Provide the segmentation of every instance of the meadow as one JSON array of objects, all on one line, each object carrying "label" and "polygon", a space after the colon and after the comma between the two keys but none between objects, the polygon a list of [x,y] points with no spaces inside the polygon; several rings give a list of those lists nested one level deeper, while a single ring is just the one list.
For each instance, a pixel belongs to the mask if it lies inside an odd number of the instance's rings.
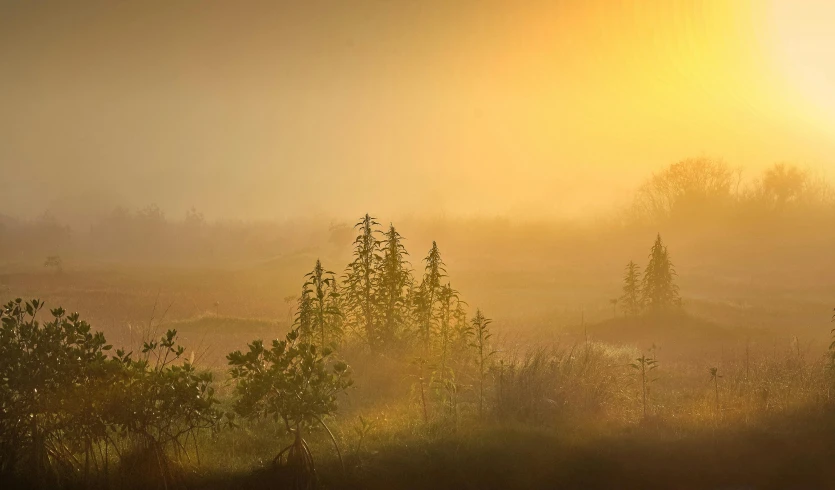
[{"label": "meadow", "polygon": [[[17,248],[0,272],[0,290],[6,298],[40,298],[47,307],[76,311],[113,346],[137,356],[112,368],[129,389],[144,386],[161,397],[167,383],[212,388],[181,402],[195,412],[170,412],[189,419],[184,438],[149,446],[119,403],[83,427],[105,427],[94,437],[82,431],[80,450],[68,440],[79,415],[62,405],[41,404],[59,423],[52,434],[67,451],[49,453],[38,468],[20,448],[39,447],[35,433],[4,415],[2,478],[21,487],[176,488],[693,488],[835,488],[835,427],[830,320],[833,289],[829,200],[808,208],[787,208],[753,221],[749,194],[737,196],[732,212],[722,193],[705,196],[689,181],[663,221],[653,212],[593,225],[532,223],[521,220],[405,220],[400,234],[366,216],[355,227],[314,222],[269,232],[268,237],[301,228],[293,240],[249,239],[247,246],[268,253],[230,248],[226,258],[216,245],[181,257],[160,236],[155,243],[171,254],[127,260],[115,254],[86,254],[83,236],[61,251],[60,267],[41,258],[58,252]],[[288,350],[269,350],[272,339],[285,339],[298,357],[310,346],[315,354],[292,373],[324,387],[297,391],[311,403],[299,408],[267,392],[294,393],[283,381],[291,368],[277,368]],[[5,311],[6,342],[22,342],[26,312]],[[641,266],[641,287],[630,293],[623,267],[632,259]],[[4,408],[10,414],[26,396],[6,378]],[[157,361],[164,354],[167,331],[177,331],[170,347],[176,362]],[[95,394],[97,374],[71,382]],[[303,460],[275,459],[284,448],[294,448]],[[68,331],[80,326],[62,314],[58,325]],[[158,417],[147,424],[163,424],[167,412],[152,403]],[[220,224],[216,226],[199,237],[225,234]],[[56,399],[74,400],[55,387]],[[97,361],[109,367],[110,350]],[[266,352],[250,347],[263,338]],[[148,365],[135,366],[143,351]]]}]

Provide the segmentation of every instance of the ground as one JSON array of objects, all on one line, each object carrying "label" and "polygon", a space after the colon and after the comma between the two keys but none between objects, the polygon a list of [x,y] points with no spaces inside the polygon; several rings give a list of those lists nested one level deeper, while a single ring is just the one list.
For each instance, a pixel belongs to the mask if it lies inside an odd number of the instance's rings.
[{"label": "ground", "polygon": [[[463,379],[457,415],[423,421],[415,401],[415,378],[404,358],[376,357],[357,349],[344,352],[354,371],[357,386],[340,400],[340,412],[328,422],[341,446],[346,466],[344,472],[322,430],[315,430],[309,437],[325,488],[409,489],[414,488],[642,488],[721,489],[834,488],[835,427],[823,364],[829,330],[829,306],[825,302],[825,284],[814,295],[733,293],[733,281],[727,277],[689,276],[685,290],[685,314],[658,320],[624,318],[607,300],[617,293],[617,278],[581,282],[572,270],[552,271],[546,279],[507,268],[489,272],[462,261],[449,266],[458,269],[460,286],[471,305],[484,307],[494,319],[495,340],[513,375],[491,372],[491,397],[506,384],[511,405],[528,408],[501,414],[496,408],[479,422],[472,393],[473,379]],[[137,347],[140,340],[174,328],[196,363],[214,372],[221,397],[229,396],[232,388],[225,374],[225,355],[255,339],[282,337],[292,318],[292,299],[306,262],[301,258],[234,268],[131,267],[111,265],[68,266],[62,273],[30,267],[8,267],[0,270],[0,289],[6,297],[42,298],[48,305],[79,311],[116,346]],[[215,436],[203,435],[183,469],[180,483],[191,488],[272,488],[280,479],[269,462],[288,441],[279,424],[265,421],[242,424],[242,428]],[[635,374],[627,365],[644,352],[660,360],[659,377],[652,387],[650,416],[642,417]],[[376,422],[360,447],[356,430],[360,415]],[[717,405],[707,368],[716,366],[722,375]]]}]

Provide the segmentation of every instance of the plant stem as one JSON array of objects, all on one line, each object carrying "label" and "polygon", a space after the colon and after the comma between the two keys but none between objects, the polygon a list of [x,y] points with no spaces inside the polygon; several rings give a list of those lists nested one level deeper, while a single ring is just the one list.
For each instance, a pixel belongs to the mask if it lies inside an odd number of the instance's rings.
[{"label": "plant stem", "polygon": [[337,453],[342,469],[344,476],[347,476],[347,473],[343,458],[337,442],[332,432],[320,417],[316,417],[316,419],[325,429],[330,437],[331,441],[332,441]]},{"label": "plant stem", "polygon": [[642,394],[643,412],[643,416],[646,420],[647,412],[646,387],[646,363],[645,361],[641,363],[642,373]]}]

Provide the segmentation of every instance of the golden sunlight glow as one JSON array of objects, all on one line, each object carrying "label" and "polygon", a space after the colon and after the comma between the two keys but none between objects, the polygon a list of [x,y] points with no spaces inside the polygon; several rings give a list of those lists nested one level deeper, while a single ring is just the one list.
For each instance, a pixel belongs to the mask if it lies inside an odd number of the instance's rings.
[{"label": "golden sunlight glow", "polygon": [[782,74],[793,82],[798,90],[831,127],[835,127],[835,2],[828,0],[773,0],[770,5],[769,20],[771,25],[775,54],[778,58]]},{"label": "golden sunlight glow", "polygon": [[[548,217],[602,213],[629,196],[648,174],[684,158],[706,155],[754,170],[782,160],[823,168],[835,154],[835,28],[835,2],[828,0],[613,0],[500,2],[487,0],[358,2],[323,0],[319,2],[207,2],[181,3],[123,2],[104,9],[92,3],[40,9],[25,1],[0,4],[0,166],[23,164],[42,179],[0,194],[0,207],[12,214],[27,212],[27,197],[35,191],[74,200],[72,193],[109,191],[131,208],[154,202],[180,215],[194,205],[210,216],[280,218],[311,212],[352,216],[373,208],[383,213],[520,214]],[[317,210],[311,211],[304,187],[318,188]],[[214,198],[222,193],[236,196],[231,201]],[[389,184],[410,181],[408,190]]]}]

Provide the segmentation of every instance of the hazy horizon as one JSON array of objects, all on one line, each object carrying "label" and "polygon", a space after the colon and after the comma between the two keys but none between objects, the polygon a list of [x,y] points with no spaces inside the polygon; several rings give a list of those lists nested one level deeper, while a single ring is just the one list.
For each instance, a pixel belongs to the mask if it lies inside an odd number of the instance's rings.
[{"label": "hazy horizon", "polygon": [[232,4],[104,3],[100,2],[0,5],[0,141],[0,167],[6,176],[23,174],[0,192],[0,214],[30,217],[49,207],[138,208],[155,202],[173,218],[194,206],[211,218],[283,219],[317,214],[350,220],[369,209],[390,216],[409,215],[571,217],[595,215],[626,201],[642,179],[678,160],[706,155],[752,171],[783,160],[829,172],[835,164],[835,106],[832,71],[835,41],[825,22],[834,9],[825,2],[659,2],[583,2],[526,2],[524,7],[492,2],[367,2],[338,2]]},{"label": "hazy horizon", "polygon": [[0,293],[0,488],[385,490],[492,488],[636,489],[835,488],[835,254],[835,0],[50,0],[0,2]]}]

